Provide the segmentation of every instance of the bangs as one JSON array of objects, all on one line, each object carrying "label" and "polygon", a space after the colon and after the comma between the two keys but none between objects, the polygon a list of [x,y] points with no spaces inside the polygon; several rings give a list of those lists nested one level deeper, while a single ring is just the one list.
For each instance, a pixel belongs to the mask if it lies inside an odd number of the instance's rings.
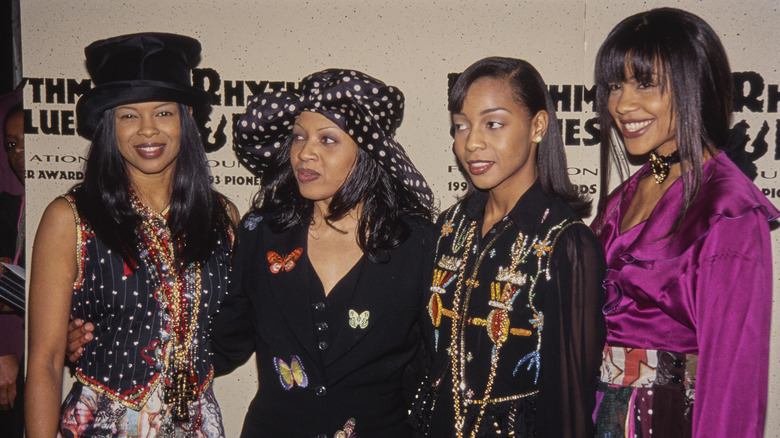
[{"label": "bangs", "polygon": [[600,49],[596,61],[596,85],[605,86],[610,83],[625,82],[633,77],[638,82],[659,83],[665,90],[669,63],[667,53],[662,48],[669,45],[662,33],[658,32],[648,32],[646,26],[640,24],[636,29],[628,30],[611,34]]}]

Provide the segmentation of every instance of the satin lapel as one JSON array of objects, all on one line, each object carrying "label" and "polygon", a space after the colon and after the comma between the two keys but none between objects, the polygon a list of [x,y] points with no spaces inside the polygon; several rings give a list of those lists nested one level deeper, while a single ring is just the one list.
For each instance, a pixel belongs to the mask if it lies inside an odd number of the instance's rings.
[{"label": "satin lapel", "polygon": [[[308,285],[308,270],[309,264],[306,260],[307,256],[306,231],[304,227],[296,227],[288,232],[278,234],[268,231],[265,240],[265,254],[260,255],[264,258],[258,265],[265,270],[264,274],[268,279],[270,294],[275,302],[282,318],[285,322],[288,330],[297,338],[309,355],[318,355],[316,348],[317,343],[313,326],[313,320],[311,304],[307,295]],[[273,263],[267,260],[271,251],[277,254],[282,260],[281,268],[275,274],[271,269]],[[284,260],[298,248],[302,249],[301,253],[294,262],[294,266],[290,270],[285,269]],[[270,257],[276,259],[275,255]]]},{"label": "satin lapel", "polygon": [[[370,332],[388,309],[393,308],[392,303],[394,297],[392,291],[387,287],[388,273],[393,272],[402,272],[395,264],[403,262],[394,256],[388,264],[377,264],[367,259],[363,261],[363,265],[361,269],[352,301],[344,315],[340,316],[343,326],[339,329],[338,334],[332,345],[328,350],[325,356],[325,365],[327,366],[337,360],[345,354]],[[350,323],[349,310],[353,310],[359,317],[368,311],[368,323],[365,328],[361,328],[358,317],[354,328]]]}]

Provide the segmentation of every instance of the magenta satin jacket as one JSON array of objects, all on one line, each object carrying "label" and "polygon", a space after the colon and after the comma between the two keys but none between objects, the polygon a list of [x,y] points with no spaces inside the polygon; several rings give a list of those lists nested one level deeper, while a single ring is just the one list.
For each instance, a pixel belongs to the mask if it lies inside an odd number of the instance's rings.
[{"label": "magenta satin jacket", "polygon": [[777,218],[780,213],[761,192],[727,157],[724,152],[704,163],[701,190],[676,235],[670,239],[664,237],[671,228],[681,207],[682,180],[676,181],[663,196],[648,219],[620,234],[619,224],[635,192],[638,180],[650,170],[646,164],[609,197],[604,220],[597,234],[605,249],[608,267],[604,283],[606,302],[607,345],[671,351],[699,355],[693,421],[693,437],[761,437],[763,432],[767,398],[770,322],[772,302],[772,257],[769,221]]}]

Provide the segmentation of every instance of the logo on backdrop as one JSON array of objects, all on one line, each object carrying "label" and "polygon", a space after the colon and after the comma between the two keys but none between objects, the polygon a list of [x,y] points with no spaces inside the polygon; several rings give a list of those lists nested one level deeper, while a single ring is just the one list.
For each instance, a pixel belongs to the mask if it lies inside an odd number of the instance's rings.
[{"label": "logo on backdrop", "polygon": [[[193,85],[210,93],[212,97],[212,111],[208,119],[200,121],[207,152],[215,152],[232,145],[232,125],[243,111],[248,97],[258,93],[270,91],[297,91],[299,82],[256,80],[223,80],[217,70],[206,68],[192,70]],[[35,106],[35,110],[25,110],[25,135],[76,137],[75,102],[92,87],[91,80],[70,78],[25,78],[24,91],[27,97]],[[28,156],[29,168],[26,177],[32,179],[83,180],[83,167],[86,160],[86,150],[81,154],[36,151]],[[229,159],[214,159],[210,154],[208,162],[212,170],[212,178],[215,185],[247,186],[259,186],[260,180],[241,167],[231,152]]]},{"label": "logo on backdrop", "polygon": [[[780,95],[778,84],[767,84],[761,73],[750,71],[733,73],[735,89],[733,122],[741,124],[746,127],[748,137],[746,150],[754,162],[761,160],[768,152],[771,144],[773,148],[773,161],[780,161],[780,118],[777,117]],[[599,151],[596,147],[600,142],[600,124],[595,110],[596,86],[590,86],[571,84],[548,84],[549,90],[556,107],[560,126],[565,146],[592,148],[594,156],[598,156]],[[581,176],[588,180],[588,184],[580,184],[579,189],[583,194],[595,194],[598,190],[598,159],[594,158],[592,166],[584,167],[569,167],[568,172],[570,176]],[[780,198],[780,175],[777,170],[762,170],[759,165],[759,174],[755,182],[769,198]],[[467,188],[467,184],[459,179],[448,182],[447,191],[464,192]],[[449,73],[448,78],[448,92],[452,88],[460,73]],[[448,173],[459,173],[458,165],[449,165]],[[773,181],[777,182],[777,187],[762,187]]]},{"label": "logo on backdrop", "polygon": [[[212,97],[212,111],[209,119],[201,122],[201,127],[205,135],[207,152],[214,152],[230,146],[232,139],[232,126],[245,107],[247,99],[254,94],[270,91],[298,91],[299,82],[222,78],[217,70],[209,68],[193,69],[193,85],[210,93]],[[780,161],[780,118],[776,117],[780,95],[778,84],[768,84],[760,73],[752,71],[734,73],[735,90],[734,123],[747,123],[748,149],[754,162],[760,160],[772,149],[773,161]],[[90,79],[62,78],[25,78],[25,91],[27,98],[35,104],[35,110],[25,110],[25,134],[30,135],[76,137],[75,103],[92,85]],[[550,84],[549,89],[557,108],[562,135],[566,146],[592,148],[595,155],[600,139],[599,125],[594,108],[597,87],[574,84]],[[27,178],[73,180],[82,180],[85,158],[82,154],[36,152],[28,157],[29,167]],[[209,159],[216,185],[259,185],[259,179],[249,175],[230,154],[230,159]],[[760,170],[756,183],[760,186],[780,182],[780,176],[776,170]],[[580,175],[597,180],[599,171],[596,163],[590,167],[569,167],[569,175]],[[459,178],[448,183],[447,190],[460,193],[466,189],[466,184]],[[761,187],[767,196],[780,198],[780,183],[775,187]],[[586,184],[579,187],[584,193],[595,194],[598,184]],[[459,73],[450,73],[447,78],[448,90],[454,83]],[[459,173],[456,165],[448,165],[447,173]]]}]

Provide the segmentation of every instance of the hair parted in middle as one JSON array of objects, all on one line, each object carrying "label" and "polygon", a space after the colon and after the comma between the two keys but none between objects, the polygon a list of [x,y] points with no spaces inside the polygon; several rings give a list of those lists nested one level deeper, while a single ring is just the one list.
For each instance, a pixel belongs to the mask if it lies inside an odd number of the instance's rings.
[{"label": "hair parted in middle", "polygon": [[608,108],[609,84],[627,81],[630,75],[638,82],[659,83],[662,93],[670,93],[671,109],[675,123],[675,138],[681,161],[683,190],[682,209],[670,234],[675,232],[698,194],[702,181],[703,151],[708,147],[713,154],[716,148],[724,148],[728,143],[730,121],[733,108],[733,80],[727,56],[719,38],[706,22],[694,14],[676,8],[659,8],[629,16],[614,27],[599,49],[595,64],[595,81],[597,86],[596,109],[599,114],[602,147],[601,156],[602,182],[601,205],[605,204],[611,166],[615,165],[622,180],[628,175],[628,163],[618,149],[624,146],[614,140],[620,137]]},{"label": "hair parted in middle", "polygon": [[538,146],[537,155],[537,170],[542,189],[547,195],[559,198],[566,203],[581,216],[589,214],[592,202],[584,195],[580,194],[568,177],[566,156],[555,107],[546,84],[537,70],[528,62],[520,59],[503,57],[489,57],[480,60],[469,66],[458,78],[453,86],[449,96],[448,109],[451,114],[461,111],[469,88],[478,79],[488,77],[507,81],[512,90],[516,103],[527,110],[529,118],[541,111],[545,111],[549,118],[547,130]]},{"label": "hair parted in middle", "polygon": [[[112,108],[104,111],[96,127],[88,154],[83,182],[71,189],[80,213],[88,222],[91,228],[109,248],[123,255],[130,266],[135,266],[139,260],[138,250],[135,245],[137,238],[135,231],[140,218],[133,208],[129,191],[130,182],[125,163],[117,145],[115,118],[115,110]],[[180,256],[184,265],[193,262],[205,262],[212,251],[217,248],[221,230],[232,226],[232,222],[217,192],[211,186],[207,159],[199,130],[188,106],[177,102],[180,121],[180,149],[176,163],[167,224],[174,238],[185,238]]]}]

